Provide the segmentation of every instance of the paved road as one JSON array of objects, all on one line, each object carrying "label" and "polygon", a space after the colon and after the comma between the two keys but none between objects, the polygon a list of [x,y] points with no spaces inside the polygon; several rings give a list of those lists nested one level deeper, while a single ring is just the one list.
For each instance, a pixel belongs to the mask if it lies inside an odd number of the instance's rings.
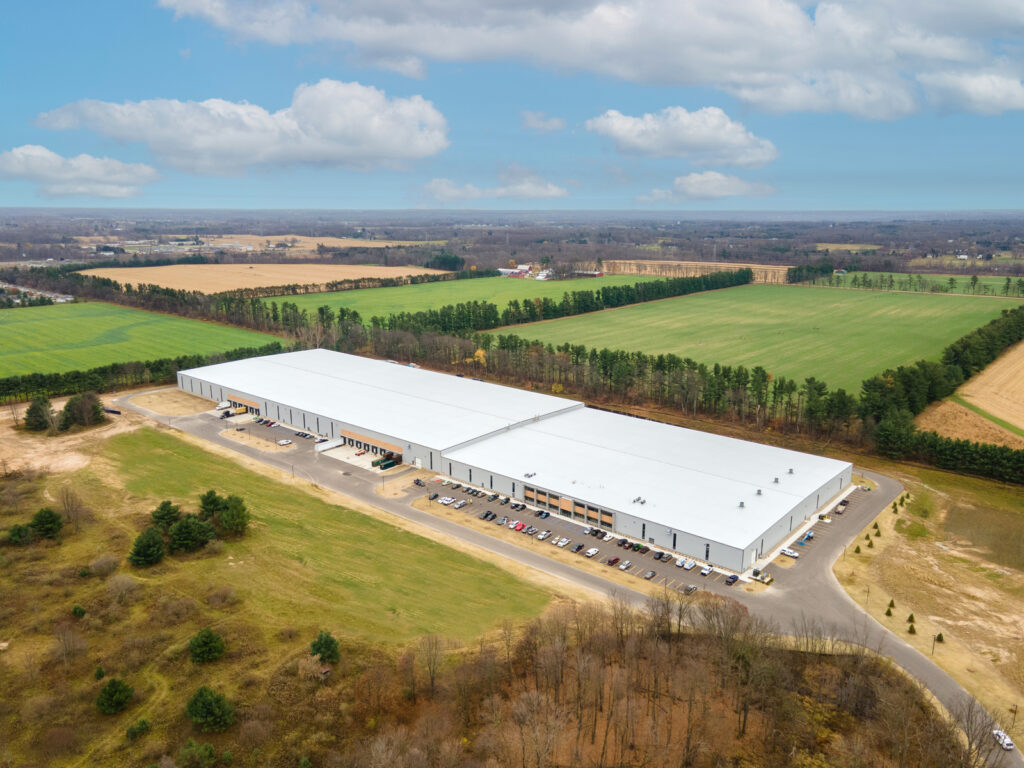
[{"label": "paved road", "polygon": [[[640,558],[634,552],[625,557],[637,563],[634,574],[650,568],[660,572],[659,581],[695,583],[701,588],[736,599],[755,615],[771,620],[784,632],[813,623],[828,635],[867,647],[890,658],[920,682],[949,710],[954,710],[970,695],[947,673],[863,611],[845,592],[834,576],[832,565],[856,534],[905,490],[901,484],[890,477],[858,468],[859,473],[877,483],[876,491],[854,491],[847,514],[834,517],[832,524],[816,523],[814,542],[801,550],[801,557],[790,568],[770,567],[776,581],[764,592],[750,593],[723,585],[720,578],[702,579],[695,570],[685,573],[668,563],[654,563],[650,554]],[[470,518],[480,526],[463,525],[413,508],[409,502],[424,491],[414,486],[401,498],[386,498],[374,492],[382,477],[374,470],[365,470],[315,453],[311,441],[293,437],[290,430],[260,427],[248,421],[238,421],[247,431],[270,440],[285,437],[296,440],[296,448],[287,452],[265,452],[252,445],[229,440],[219,435],[228,425],[209,412],[192,416],[165,417],[129,402],[134,393],[115,400],[119,405],[268,465],[273,466],[437,532],[523,564],[578,587],[629,601],[641,608],[647,603],[647,594],[551,558],[508,540],[485,533],[481,527],[489,524]],[[622,556],[612,542],[605,543],[580,535],[581,526],[553,517],[540,522],[528,514],[524,520],[601,548],[603,558],[610,552]],[[1024,768],[1019,751],[998,754],[992,765]],[[513,517],[506,507],[476,503],[469,508],[478,513],[486,508]]]}]

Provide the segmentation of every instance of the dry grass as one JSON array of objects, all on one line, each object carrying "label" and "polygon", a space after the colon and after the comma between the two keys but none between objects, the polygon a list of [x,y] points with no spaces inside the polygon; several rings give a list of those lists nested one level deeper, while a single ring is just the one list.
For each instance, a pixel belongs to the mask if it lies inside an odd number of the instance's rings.
[{"label": "dry grass", "polygon": [[1011,348],[962,387],[959,394],[968,401],[991,414],[1024,430],[1024,341]]},{"label": "dry grass", "polygon": [[916,423],[921,429],[934,431],[945,436],[1007,446],[1016,449],[1024,449],[1024,438],[1014,434],[957,403],[949,400],[944,400],[932,404],[916,418]]},{"label": "dry grass", "polygon": [[212,410],[213,406],[210,400],[193,395],[174,388],[169,388],[158,391],[143,393],[132,398],[132,403],[155,413],[168,416],[192,415]]},{"label": "dry grass", "polygon": [[332,281],[353,280],[364,278],[392,278],[421,274],[438,274],[442,271],[418,267],[391,267],[366,265],[311,264],[179,264],[170,266],[86,269],[82,274],[107,278],[126,284],[154,284],[173,289],[214,293],[238,289],[297,284],[306,285],[322,285]]}]

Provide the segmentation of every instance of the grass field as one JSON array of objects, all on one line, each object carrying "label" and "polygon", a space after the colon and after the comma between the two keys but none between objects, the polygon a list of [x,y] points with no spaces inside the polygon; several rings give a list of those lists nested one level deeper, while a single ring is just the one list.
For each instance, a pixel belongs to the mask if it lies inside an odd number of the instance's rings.
[{"label": "grass field", "polygon": [[86,369],[118,362],[155,359],[186,354],[219,352],[246,346],[259,346],[275,341],[275,337],[225,326],[143,311],[100,302],[5,309],[0,310],[0,377],[33,373],[47,373]]},{"label": "grass field", "polygon": [[182,578],[211,584],[228,583],[254,604],[267,622],[279,626],[320,624],[339,634],[385,643],[400,643],[430,632],[467,640],[497,626],[506,617],[515,620],[541,612],[549,597],[539,589],[522,583],[497,567],[357,512],[324,502],[300,489],[271,480],[163,433],[145,429],[111,438],[106,451],[130,496],[147,500],[152,507],[166,497],[190,509],[196,507],[198,494],[209,488],[244,497],[255,519],[253,534],[228,548],[232,558],[205,559],[178,569]]},{"label": "grass field", "polygon": [[844,251],[855,252],[879,250],[882,246],[873,244],[863,243],[816,243],[816,249],[822,251],[826,250],[833,251]]},{"label": "grass field", "polygon": [[998,315],[1002,308],[1020,305],[1018,299],[989,298],[865,291],[827,291],[810,287],[753,285],[652,302],[567,318],[507,328],[522,337],[556,344],[570,342],[593,347],[675,354],[702,362],[764,367],[774,374],[802,380],[810,376],[855,393],[864,379],[882,370],[922,359],[937,359],[946,345]]},{"label": "grass field", "polygon": [[497,304],[501,310],[513,299],[522,300],[529,297],[561,299],[564,293],[582,290],[596,290],[603,286],[628,285],[652,279],[630,275],[616,275],[597,278],[585,278],[557,281],[542,281],[500,277],[462,280],[394,287],[279,297],[275,300],[294,302],[301,308],[313,312],[318,307],[325,305],[335,308],[342,306],[357,310],[365,321],[376,315],[384,316],[392,312],[415,312],[468,301],[487,301]]}]

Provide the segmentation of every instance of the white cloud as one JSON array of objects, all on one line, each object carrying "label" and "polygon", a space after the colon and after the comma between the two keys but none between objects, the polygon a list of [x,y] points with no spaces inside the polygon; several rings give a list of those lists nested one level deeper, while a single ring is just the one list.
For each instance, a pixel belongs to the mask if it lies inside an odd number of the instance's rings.
[{"label": "white cloud", "polygon": [[566,129],[566,119],[557,117],[549,117],[542,112],[537,112],[525,110],[521,112],[522,128],[538,133],[545,134],[555,132]]},{"label": "white cloud", "polygon": [[724,174],[716,171],[697,172],[675,178],[671,189],[655,189],[649,194],[640,198],[641,202],[709,200],[740,196],[749,197],[762,197],[774,194],[776,190],[769,185],[747,181],[738,177]]},{"label": "white cloud", "polygon": [[618,152],[656,157],[685,157],[700,165],[727,165],[745,167],[762,166],[776,159],[778,153],[772,142],[756,136],[717,107],[706,107],[690,112],[682,107],[675,106],[666,108],[657,114],[647,113],[640,117],[627,116],[616,110],[610,110],[585,122],[587,130],[612,138]]},{"label": "white cloud", "polygon": [[90,100],[75,102],[39,116],[38,123],[45,128],[64,129],[88,128],[122,142],[145,142],[154,154],[174,166],[191,172],[229,174],[255,165],[322,165],[367,168],[377,166],[400,167],[409,162],[437,154],[448,146],[446,119],[431,103],[418,95],[406,98],[391,98],[374,87],[326,79],[297,87],[289,107],[273,112],[252,103],[210,99],[201,102],[164,99],[119,103]]},{"label": "white cloud", "polygon": [[562,198],[569,194],[567,190],[541,178],[536,172],[513,164],[501,174],[499,187],[481,188],[471,184],[459,185],[447,178],[435,178],[425,186],[424,191],[429,197],[438,202],[469,201],[487,199],[506,199],[529,200]]},{"label": "white cloud", "polygon": [[[870,118],[896,118],[918,110],[926,92],[918,84],[921,75],[952,70],[981,74],[1002,61],[1018,77],[1024,70],[1024,5],[1012,0],[743,0],[402,0],[159,0],[159,4],[181,16],[201,18],[237,37],[283,44],[339,43],[354,50],[360,59],[421,76],[424,61],[518,60],[560,70],[593,72],[640,83],[716,87],[765,110],[839,111]],[[972,109],[969,97],[958,106]]]},{"label": "white cloud", "polygon": [[110,158],[100,158],[85,154],[66,158],[40,145],[24,145],[0,153],[0,178],[29,180],[37,184],[40,193],[49,196],[92,196],[114,198],[132,197],[141,193],[143,185],[156,181],[160,177],[154,168],[140,163],[126,163]]},{"label": "white cloud", "polygon": [[919,80],[935,103],[953,109],[961,109],[982,114],[998,114],[1008,110],[1017,110],[1024,109],[1024,85],[1019,77],[993,73],[965,73],[944,72],[920,75]]}]

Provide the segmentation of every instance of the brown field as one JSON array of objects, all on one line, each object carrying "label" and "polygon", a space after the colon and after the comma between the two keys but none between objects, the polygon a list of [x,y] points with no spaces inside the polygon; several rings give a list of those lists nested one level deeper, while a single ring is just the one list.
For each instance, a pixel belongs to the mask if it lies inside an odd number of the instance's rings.
[{"label": "brown field", "polygon": [[333,281],[388,277],[393,278],[417,274],[440,274],[442,271],[418,267],[398,267],[347,265],[307,264],[180,264],[167,266],[124,268],[107,268],[84,270],[83,274],[107,278],[128,284],[154,284],[177,290],[193,290],[210,293],[239,289],[296,284],[320,285]]},{"label": "brown field", "polygon": [[916,424],[921,429],[934,431],[945,436],[1007,446],[1016,449],[1024,449],[1024,439],[1006,430],[955,402],[949,401],[940,401],[930,405],[926,410],[917,417]]},{"label": "brown field", "polygon": [[[288,234],[267,236],[246,234],[228,234],[216,236],[200,236],[205,247],[218,247],[230,250],[251,249],[257,251],[275,250],[279,252],[283,258],[305,258],[316,253],[319,245],[335,249],[358,248],[366,248],[375,249],[419,245],[442,245],[445,241],[418,241],[376,240],[356,238],[322,237],[313,237]],[[75,238],[79,244],[84,246],[111,243],[114,238],[103,236],[85,236]],[[151,245],[138,246],[126,244],[128,251],[150,251]],[[163,236],[165,240],[184,238],[192,238],[191,234]],[[288,243],[288,248],[277,248],[277,243]]]},{"label": "brown field", "polygon": [[975,405],[993,415],[1019,428],[1024,429],[1024,341],[1014,346],[963,386],[958,394]]}]

